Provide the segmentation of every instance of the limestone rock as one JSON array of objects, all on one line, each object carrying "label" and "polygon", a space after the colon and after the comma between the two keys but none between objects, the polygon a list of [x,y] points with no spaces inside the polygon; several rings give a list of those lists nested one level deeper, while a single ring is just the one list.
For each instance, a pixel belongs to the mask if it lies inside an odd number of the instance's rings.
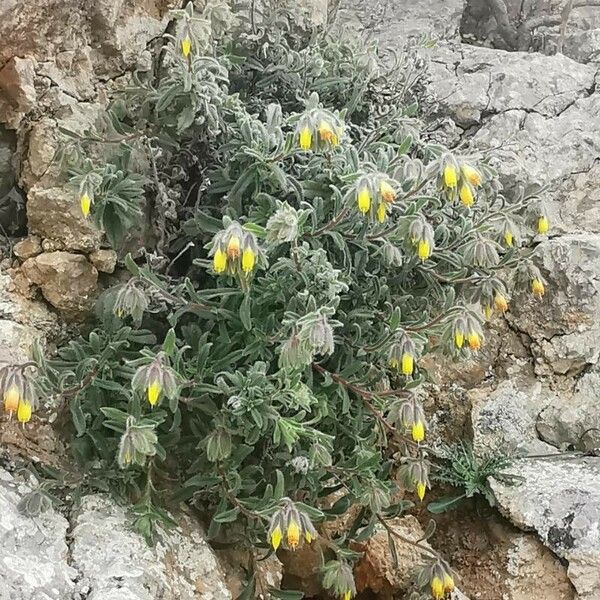
[{"label": "limestone rock", "polygon": [[0,71],[0,120],[10,128],[16,128],[25,114],[26,114],[34,107],[37,96],[34,83],[35,73],[35,62],[28,58],[19,58],[15,56],[9,61],[4,66]]},{"label": "limestone rock", "polygon": [[31,236],[16,243],[13,249],[14,254],[21,260],[24,261],[41,253],[42,251],[41,241],[39,237],[35,236]]},{"label": "limestone rock", "polygon": [[[0,199],[9,192],[13,186],[16,177],[14,172],[13,159],[16,148],[16,142],[14,134],[0,124]],[[5,228],[10,224],[2,223]]]},{"label": "limestone rock", "polygon": [[500,510],[521,528],[536,531],[544,543],[558,555],[568,561],[568,575],[577,592],[579,600],[597,600],[600,586],[600,460],[596,458],[558,459],[522,459],[507,472],[523,478],[522,484],[510,486],[492,479],[490,482]]},{"label": "limestone rock", "polygon": [[85,256],[58,251],[56,252],[44,253],[28,260],[22,265],[22,269],[26,276],[34,283],[39,285],[46,300],[56,308],[68,314],[74,315],[89,310],[93,303],[93,295],[96,288],[98,273],[95,267],[87,260]]},{"label": "limestone rock", "polygon": [[27,208],[29,229],[31,233],[54,242],[53,247],[57,249],[88,251],[92,251],[98,248],[103,233],[95,228],[91,221],[85,218],[81,212],[75,191],[59,187],[52,187],[36,186],[29,190]]},{"label": "limestone rock", "polygon": [[116,265],[117,255],[115,251],[111,249],[100,249],[90,253],[89,258],[90,262],[95,266],[98,271],[108,273],[113,273]]}]

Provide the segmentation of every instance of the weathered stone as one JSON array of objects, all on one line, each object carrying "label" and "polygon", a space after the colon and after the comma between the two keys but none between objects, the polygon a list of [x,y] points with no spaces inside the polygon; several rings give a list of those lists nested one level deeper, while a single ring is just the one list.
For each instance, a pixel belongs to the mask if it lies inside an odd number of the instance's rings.
[{"label": "weathered stone", "polygon": [[111,249],[101,249],[93,252],[88,257],[91,263],[95,266],[98,271],[108,273],[113,273],[116,265],[117,255],[115,251]]},{"label": "weathered stone", "polygon": [[39,237],[35,236],[31,236],[16,243],[13,249],[14,254],[22,261],[40,254],[42,251],[41,241]]},{"label": "weathered stone", "polygon": [[26,276],[35,284],[39,285],[46,300],[56,308],[72,315],[87,311],[91,308],[96,287],[98,275],[96,268],[87,260],[85,256],[58,251],[50,253],[44,253],[28,260],[22,265],[22,269]]},{"label": "weathered stone", "polygon": [[51,241],[54,249],[89,251],[99,248],[102,232],[95,228],[91,221],[83,217],[75,191],[59,187],[47,188],[43,186],[35,186],[29,191],[27,207],[28,221],[30,232]]},{"label": "weathered stone", "polygon": [[500,510],[522,529],[534,529],[545,544],[559,556],[568,561],[568,575],[577,592],[579,600],[597,600],[600,587],[600,458],[584,458],[570,459],[558,458],[521,460],[507,472],[523,479],[519,485],[507,485],[491,478],[490,482]]},{"label": "weathered stone", "polygon": [[[4,126],[0,125],[0,198],[7,194],[13,186],[16,178],[14,170],[13,158],[16,148],[16,141],[13,132],[7,130]],[[2,225],[6,227],[7,223]]]},{"label": "weathered stone", "polygon": [[7,363],[12,364],[22,363],[31,358],[31,351],[34,343],[43,336],[32,328],[10,320],[4,319],[0,321],[0,366]]},{"label": "weathered stone", "polygon": [[19,124],[24,115],[28,113],[34,106],[37,98],[34,82],[35,74],[35,63],[30,59],[17,58],[16,56],[9,60],[0,71],[0,120],[10,128],[15,129]]},{"label": "weathered stone", "polygon": [[7,600],[26,600],[37,598],[47,600],[64,600],[72,597],[76,572],[69,564],[66,536],[69,525],[66,519],[52,509],[33,518],[21,514],[17,508],[18,502],[32,489],[18,481],[5,471],[0,469],[0,547],[0,596]]}]

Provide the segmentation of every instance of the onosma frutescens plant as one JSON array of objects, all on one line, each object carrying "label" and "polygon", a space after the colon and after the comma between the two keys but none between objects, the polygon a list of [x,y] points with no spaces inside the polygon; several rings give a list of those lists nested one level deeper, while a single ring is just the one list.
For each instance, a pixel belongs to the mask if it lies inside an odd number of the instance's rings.
[{"label": "onosma frutescens plant", "polygon": [[[330,37],[326,31],[309,36],[294,29],[284,14],[231,13],[226,6],[213,4],[209,12],[177,11],[176,33],[167,37],[151,75],[141,75],[117,97],[101,128],[67,142],[74,199],[118,249],[131,276],[101,295],[96,327],[58,350],[56,358],[39,357],[36,381],[46,394],[56,394],[68,405],[74,426],[73,451],[92,481],[102,481],[134,501],[137,527],[150,538],[156,524],[169,520],[164,508],[174,496],[211,513],[209,535],[222,541],[242,541],[252,548],[293,548],[316,543],[323,555],[323,587],[346,600],[355,595],[350,542],[371,536],[378,525],[387,528],[392,546],[399,535],[387,521],[411,505],[399,493],[404,490],[422,500],[430,483],[426,417],[418,393],[427,376],[420,365],[424,354],[442,351],[461,361],[485,345],[485,319],[507,310],[512,292],[544,294],[544,280],[530,259],[528,226],[544,234],[548,223],[535,196],[506,197],[485,157],[447,150],[424,137],[412,93],[421,71],[419,58],[410,51],[386,68],[373,47]],[[454,588],[452,571],[440,557],[423,547],[424,566],[416,582],[439,600]],[[31,412],[18,408],[28,386],[29,370],[2,372],[5,406],[27,422]],[[320,525],[353,505],[362,507],[346,533],[327,538]]]}]

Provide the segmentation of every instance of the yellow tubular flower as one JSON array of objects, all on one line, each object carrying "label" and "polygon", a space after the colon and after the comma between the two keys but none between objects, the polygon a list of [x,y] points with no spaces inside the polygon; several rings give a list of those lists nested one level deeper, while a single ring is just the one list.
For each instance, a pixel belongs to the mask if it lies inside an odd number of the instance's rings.
[{"label": "yellow tubular flower", "polygon": [[468,334],[467,339],[469,346],[471,350],[479,350],[481,346],[481,337],[478,332],[473,331]]},{"label": "yellow tubular flower", "polygon": [[430,246],[428,241],[421,239],[418,244],[418,257],[423,261],[430,257],[431,251]]},{"label": "yellow tubular flower", "polygon": [[549,222],[546,216],[540,216],[537,223],[537,229],[539,234],[545,234],[548,232],[549,228]]},{"label": "yellow tubular flower", "polygon": [[371,204],[371,200],[368,188],[364,187],[359,190],[358,195],[357,201],[359,210],[361,213],[365,214],[369,211]]},{"label": "yellow tubular flower", "polygon": [[282,531],[279,525],[273,531],[271,534],[271,544],[274,550],[277,550],[281,543],[282,539]]},{"label": "yellow tubular flower", "polygon": [[313,538],[310,532],[306,531],[304,536],[307,543],[311,543]]},{"label": "yellow tubular flower", "polygon": [[12,385],[9,389],[5,391],[4,396],[4,410],[10,412],[16,412],[19,404],[19,392],[16,386]]},{"label": "yellow tubular flower", "polygon": [[488,320],[491,318],[493,310],[491,306],[489,304],[485,304],[483,308],[483,312],[486,320]]},{"label": "yellow tubular flower", "polygon": [[416,487],[416,492],[418,497],[421,502],[424,498],[426,491],[426,487],[425,483],[421,482],[417,482]]},{"label": "yellow tubular flower", "polygon": [[351,590],[347,590],[342,596],[342,600],[351,600],[352,594]]},{"label": "yellow tubular flower", "polygon": [[447,188],[452,188],[456,187],[457,183],[457,174],[456,170],[454,166],[449,164],[444,167],[443,175],[444,183]]},{"label": "yellow tubular flower", "polygon": [[396,193],[393,187],[386,181],[382,181],[380,185],[380,194],[384,202],[391,203],[395,201],[396,197]]},{"label": "yellow tubular flower", "polygon": [[219,274],[224,272],[227,266],[227,254],[218,248],[214,255],[213,260],[213,267],[215,272]]},{"label": "yellow tubular flower", "polygon": [[531,287],[532,293],[536,296],[541,297],[543,296],[545,292],[545,288],[543,282],[538,278],[534,278],[531,283]]},{"label": "yellow tubular flower", "polygon": [[181,41],[181,48],[183,56],[186,58],[188,57],[191,51],[192,43],[190,38],[187,34]]},{"label": "yellow tubular flower", "polygon": [[389,360],[389,364],[390,368],[394,369],[398,369],[399,367],[399,362],[397,358],[392,358]]},{"label": "yellow tubular flower", "polygon": [[461,201],[464,206],[469,207],[474,203],[474,196],[471,189],[467,184],[463,184],[460,189],[459,196]]},{"label": "yellow tubular flower", "polygon": [[161,391],[161,386],[159,381],[155,380],[148,386],[147,391],[147,399],[151,406],[155,406],[157,404]]},{"label": "yellow tubular flower", "polygon": [[457,331],[455,334],[454,339],[455,344],[457,348],[461,349],[463,347],[464,343],[464,334],[460,332]]},{"label": "yellow tubular flower", "polygon": [[435,576],[431,582],[431,591],[432,595],[435,600],[441,600],[445,597],[444,585],[443,581],[439,577]]},{"label": "yellow tubular flower", "polygon": [[319,123],[318,131],[321,141],[325,141],[337,146],[338,140],[337,136],[329,123],[323,120]]},{"label": "yellow tubular flower", "polygon": [[242,268],[245,273],[250,273],[253,269],[255,265],[256,260],[256,256],[254,252],[250,247],[244,250],[242,257]]},{"label": "yellow tubular flower", "polygon": [[295,550],[299,544],[300,536],[300,527],[296,522],[292,520],[289,525],[287,531],[287,543],[290,549]]},{"label": "yellow tubular flower", "polygon": [[239,257],[241,252],[240,248],[241,244],[239,237],[235,235],[232,235],[228,243],[226,251],[227,251],[227,258],[234,259]]},{"label": "yellow tubular flower", "polygon": [[418,421],[413,424],[411,434],[412,432],[412,439],[416,442],[420,442],[424,440],[425,436],[425,430],[424,425],[422,421]]},{"label": "yellow tubular flower", "polygon": [[508,308],[508,302],[504,296],[500,293],[496,293],[494,300],[495,307],[501,312],[506,312]]},{"label": "yellow tubular flower", "polygon": [[22,423],[27,423],[31,419],[32,411],[32,405],[28,402],[24,401],[20,401],[18,406],[17,417],[18,421]]},{"label": "yellow tubular flower", "polygon": [[506,231],[504,234],[504,240],[506,244],[509,248],[513,246],[513,233],[510,231]]},{"label": "yellow tubular flower", "polygon": [[462,166],[462,170],[464,177],[468,180],[471,185],[475,186],[479,186],[481,183],[481,174],[474,168],[467,164]]},{"label": "yellow tubular flower", "polygon": [[445,573],[443,581],[444,587],[444,592],[447,593],[451,593],[455,588],[455,583],[451,575]]},{"label": "yellow tubular flower", "polygon": [[80,205],[82,214],[86,217],[89,215],[91,204],[91,200],[90,196],[86,193],[84,193],[80,198]]},{"label": "yellow tubular flower", "polygon": [[414,370],[414,357],[410,354],[405,352],[402,355],[401,369],[403,374],[408,376],[412,374]]},{"label": "yellow tubular flower", "polygon": [[312,145],[312,134],[310,129],[306,126],[300,131],[299,140],[300,148],[305,151],[310,149]]},{"label": "yellow tubular flower", "polygon": [[386,216],[386,210],[385,205],[383,202],[379,204],[377,211],[377,218],[380,223],[384,223]]}]

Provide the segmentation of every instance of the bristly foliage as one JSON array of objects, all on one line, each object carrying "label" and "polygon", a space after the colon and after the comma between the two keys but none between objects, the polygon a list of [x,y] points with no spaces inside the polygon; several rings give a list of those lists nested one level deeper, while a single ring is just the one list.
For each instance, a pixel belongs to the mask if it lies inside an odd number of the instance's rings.
[{"label": "bristly foliage", "polygon": [[[99,299],[97,328],[59,350],[57,358],[42,361],[43,386],[68,400],[75,429],[73,449],[97,481],[103,478],[137,501],[145,536],[161,513],[152,508],[176,489],[176,497],[201,506],[212,514],[209,535],[226,540],[241,530],[227,525],[238,520],[245,524],[245,543],[262,546],[270,522],[272,544],[298,545],[298,534],[313,531],[309,522],[339,515],[354,503],[363,506],[349,532],[330,542],[337,580],[330,585],[352,594],[345,564],[355,558],[346,543],[369,536],[377,522],[408,507],[396,501],[398,463],[406,486],[422,498],[430,484],[425,415],[414,392],[427,378],[419,359],[426,353],[444,351],[457,358],[469,356],[485,343],[483,316],[507,310],[511,273],[519,266],[519,288],[528,288],[540,276],[521,245],[528,240],[522,209],[541,211],[533,193],[514,198],[505,195],[485,157],[455,154],[424,136],[413,92],[423,68],[413,52],[382,62],[376,47],[331,35],[327,27],[308,36],[281,12],[231,11],[225,3],[210,3],[211,10],[197,16],[191,6],[175,13],[175,24],[151,74],[141,74],[117,96],[102,127],[71,142],[69,157],[97,157],[111,147],[111,160],[85,159],[73,164],[74,203],[84,190],[91,200],[91,216],[121,253],[132,278]],[[487,493],[480,465],[472,474],[468,465],[454,479],[468,482],[470,493]],[[136,263],[123,248],[145,245]],[[272,523],[282,509],[288,517]]]}]

